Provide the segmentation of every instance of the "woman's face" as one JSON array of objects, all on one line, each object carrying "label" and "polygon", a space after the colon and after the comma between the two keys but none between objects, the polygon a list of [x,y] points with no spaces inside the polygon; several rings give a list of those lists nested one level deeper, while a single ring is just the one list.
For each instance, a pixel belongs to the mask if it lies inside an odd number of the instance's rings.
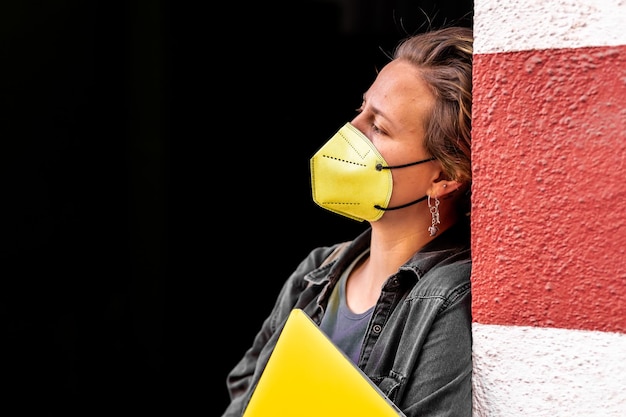
[{"label": "woman's face", "polygon": [[[354,126],[367,136],[390,166],[402,165],[431,157],[426,151],[423,145],[424,141],[426,121],[434,105],[434,96],[415,68],[407,61],[395,60],[386,65],[379,73],[376,79],[366,93],[358,115],[351,122]],[[430,186],[442,173],[440,162],[433,161],[413,166],[392,170],[393,184],[393,192],[389,206],[401,205],[430,193]]]}]

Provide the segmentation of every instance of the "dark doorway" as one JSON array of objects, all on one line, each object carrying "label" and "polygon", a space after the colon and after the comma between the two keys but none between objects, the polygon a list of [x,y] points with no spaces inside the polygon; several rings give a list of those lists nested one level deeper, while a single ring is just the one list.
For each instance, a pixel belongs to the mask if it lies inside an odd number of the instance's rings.
[{"label": "dark doorway", "polygon": [[334,0],[275,2],[197,3],[166,1],[68,1],[60,2],[8,1],[1,4],[3,69],[1,121],[4,223],[0,254],[3,267],[2,311],[9,395],[25,407],[39,407],[67,413],[151,412],[200,410],[205,415],[219,415],[228,402],[224,383],[226,375],[250,344],[283,281],[313,247],[351,238],[365,227],[317,208],[310,198],[308,162],[315,150],[355,113],[363,93],[397,41],[409,34],[450,23],[472,26],[472,1]]}]

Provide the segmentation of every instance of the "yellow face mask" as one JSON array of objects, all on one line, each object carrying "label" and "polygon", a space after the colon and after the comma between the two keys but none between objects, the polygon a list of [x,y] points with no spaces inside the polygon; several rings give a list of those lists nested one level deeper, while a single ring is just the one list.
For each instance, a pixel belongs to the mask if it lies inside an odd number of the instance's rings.
[{"label": "yellow face mask", "polygon": [[385,211],[403,208],[425,200],[427,195],[409,203],[392,208],[388,207],[392,192],[393,183],[391,169],[406,167],[434,160],[431,158],[399,166],[389,166],[370,140],[350,123],[346,123],[323,147],[318,150],[310,160],[311,182],[313,199],[319,206],[334,212],[359,221],[375,221],[381,218]]}]

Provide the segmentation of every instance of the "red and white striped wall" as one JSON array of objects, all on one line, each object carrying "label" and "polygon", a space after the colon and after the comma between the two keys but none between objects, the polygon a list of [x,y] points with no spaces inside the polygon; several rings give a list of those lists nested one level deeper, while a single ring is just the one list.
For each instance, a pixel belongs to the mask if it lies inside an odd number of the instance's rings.
[{"label": "red and white striped wall", "polygon": [[474,415],[480,417],[579,417],[626,417],[626,0],[528,0],[521,2],[490,0],[475,0],[474,11],[473,203],[472,222],[473,265]]}]

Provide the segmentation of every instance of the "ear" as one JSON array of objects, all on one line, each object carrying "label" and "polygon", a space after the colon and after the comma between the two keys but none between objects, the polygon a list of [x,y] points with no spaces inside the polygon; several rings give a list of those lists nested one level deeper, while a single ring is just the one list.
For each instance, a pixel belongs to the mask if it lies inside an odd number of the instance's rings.
[{"label": "ear", "polygon": [[439,180],[433,183],[429,191],[429,195],[439,198],[445,198],[450,197],[450,194],[458,190],[463,184],[459,182],[454,180]]}]

